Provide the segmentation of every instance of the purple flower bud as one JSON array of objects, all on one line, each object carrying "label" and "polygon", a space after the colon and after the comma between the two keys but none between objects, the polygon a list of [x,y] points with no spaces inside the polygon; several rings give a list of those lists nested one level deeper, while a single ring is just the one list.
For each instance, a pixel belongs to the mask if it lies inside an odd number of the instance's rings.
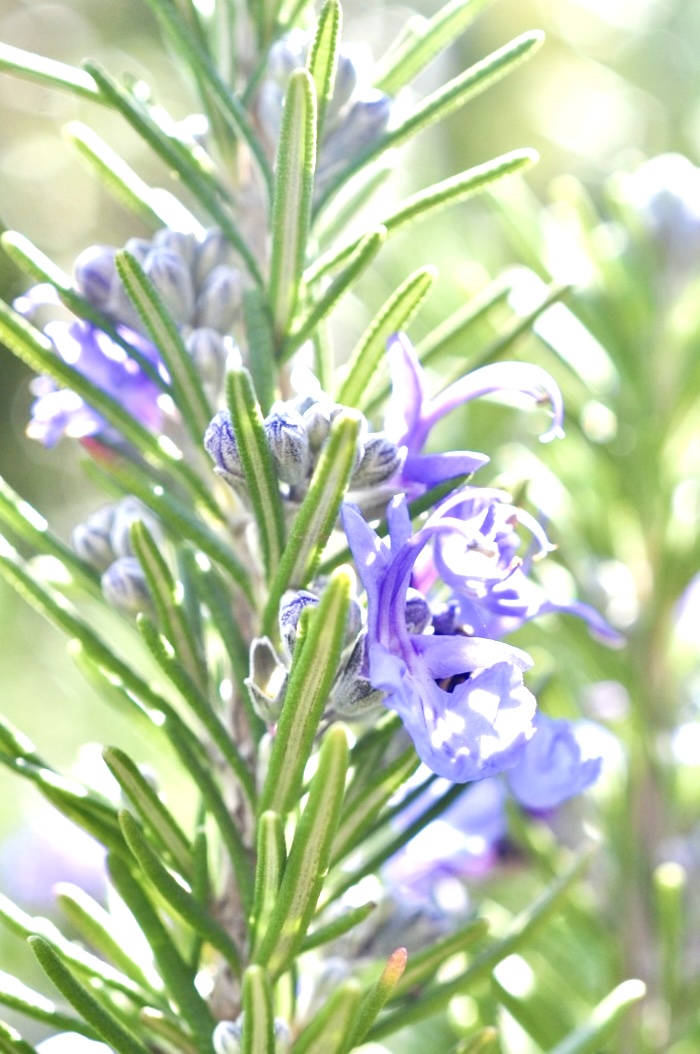
[{"label": "purple flower bud", "polygon": [[196,323],[200,326],[206,326],[223,334],[229,331],[240,312],[243,298],[244,286],[242,275],[237,269],[219,264],[207,277],[197,298],[196,305]]},{"label": "purple flower bud", "polygon": [[428,602],[422,594],[416,589],[408,588],[405,606],[405,615],[407,628],[410,633],[421,634],[431,624],[432,616]]},{"label": "purple flower bud", "polygon": [[185,340],[186,347],[204,384],[208,385],[214,391],[218,392],[223,384],[229,350],[222,336],[214,329],[207,327],[200,327],[191,331]]},{"label": "purple flower bud", "polygon": [[149,254],[144,263],[144,270],[154,285],[169,313],[178,324],[186,323],[191,319],[194,308],[194,292],[189,270],[184,260],[175,253],[164,249],[155,248]]},{"label": "purple flower bud", "polygon": [[319,598],[315,594],[305,590],[296,590],[285,593],[280,604],[279,615],[280,634],[291,656],[294,651],[294,646],[296,641],[298,625],[303,611],[306,607],[319,605]]},{"label": "purple flower bud", "polygon": [[139,500],[133,497],[127,497],[114,506],[113,516],[110,536],[111,546],[116,558],[134,556],[130,535],[130,530],[133,523],[137,521],[143,522],[152,536],[158,541],[162,539],[163,533],[160,523]]},{"label": "purple flower bud", "polygon": [[165,250],[180,257],[189,268],[194,264],[197,248],[197,244],[193,235],[165,228],[157,232],[153,239],[152,244],[154,248]]},{"label": "purple flower bud", "polygon": [[328,406],[317,401],[303,412],[303,419],[312,452],[316,452],[320,450],[329,435],[331,423],[331,412]]},{"label": "purple flower bud", "polygon": [[212,1043],[215,1054],[239,1054],[242,1049],[242,1023],[227,1020],[219,1022],[214,1030],[212,1037]]},{"label": "purple flower bud", "polygon": [[204,437],[204,446],[215,464],[215,471],[233,485],[240,481],[245,480],[245,473],[243,469],[231,420],[230,414],[226,409],[217,413],[209,424]]},{"label": "purple flower bud", "polygon": [[365,97],[356,101],[343,116],[334,130],[323,140],[317,172],[317,181],[323,186],[341,169],[350,158],[364,151],[382,135],[388,126],[391,117],[393,101],[389,96],[381,92],[373,90]]},{"label": "purple flower bud", "polygon": [[137,558],[132,556],[126,556],[118,559],[103,573],[101,580],[102,591],[106,601],[126,614],[137,614],[151,609],[151,599],[142,567]]},{"label": "purple flower bud", "polygon": [[366,646],[366,634],[363,634],[357,641],[345,665],[334,681],[330,697],[330,708],[341,717],[347,720],[363,717],[370,711],[382,706],[384,696],[383,692],[374,688],[367,675]]},{"label": "purple flower bud", "polygon": [[333,123],[342,109],[349,101],[357,86],[358,78],[356,66],[350,57],[341,50],[338,56],[335,79],[333,89],[333,96],[326,115],[329,123]]},{"label": "purple flower bud", "polygon": [[362,459],[351,480],[351,488],[372,487],[389,479],[398,470],[400,463],[400,455],[397,446],[382,433],[377,433],[369,436],[364,444]]},{"label": "purple flower bud", "polygon": [[71,541],[74,549],[78,556],[92,567],[101,572],[105,571],[114,560],[116,556],[111,541],[111,533],[115,515],[115,505],[108,505],[94,512],[83,524],[76,525],[71,535]]},{"label": "purple flower bud", "polygon": [[219,228],[210,228],[197,248],[193,272],[196,289],[200,289],[211,272],[221,265],[231,266],[235,263],[236,255],[230,244]]},{"label": "purple flower bud", "polygon": [[281,481],[293,486],[305,481],[311,466],[309,441],[301,416],[292,410],[272,414],[265,420],[265,431],[274,462],[277,475]]},{"label": "purple flower bud", "polygon": [[74,263],[74,280],[77,290],[95,307],[109,314],[114,306],[115,289],[119,281],[116,269],[114,246],[95,245],[81,252]]}]

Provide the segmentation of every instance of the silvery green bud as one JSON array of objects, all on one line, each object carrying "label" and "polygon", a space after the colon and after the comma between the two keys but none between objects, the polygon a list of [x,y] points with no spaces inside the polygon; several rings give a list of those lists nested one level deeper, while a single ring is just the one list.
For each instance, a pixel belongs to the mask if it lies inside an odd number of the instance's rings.
[{"label": "silvery green bud", "polygon": [[77,289],[93,306],[107,313],[113,308],[115,291],[118,281],[115,260],[115,250],[112,246],[97,245],[88,248],[79,254],[74,263],[74,282]]},{"label": "silvery green bud", "polygon": [[305,590],[288,591],[283,595],[279,611],[279,623],[281,637],[287,648],[290,656],[293,655],[299,622],[302,612],[306,607],[319,605],[319,598],[315,594]]},{"label": "silvery green bud", "polygon": [[192,316],[194,308],[194,292],[190,273],[186,263],[180,256],[169,250],[153,248],[143,264],[144,270],[154,285],[170,315],[179,325],[188,322]]},{"label": "silvery green bud", "polygon": [[353,488],[371,487],[383,482],[393,476],[399,467],[400,457],[398,447],[382,433],[373,433],[365,440],[362,461],[350,480]]},{"label": "silvery green bud", "polygon": [[287,669],[278,656],[268,638],[255,638],[250,649],[250,675],[245,681],[253,706],[260,717],[269,724],[276,722],[280,715],[287,684]]},{"label": "silvery green bud", "polygon": [[77,525],[72,532],[71,541],[74,549],[78,556],[92,567],[101,572],[107,569],[114,560],[116,555],[112,547],[111,538],[111,531],[115,513],[115,505],[109,505],[98,510],[89,516],[85,523]]},{"label": "silvery green bud", "polygon": [[134,614],[149,610],[151,606],[151,600],[146,581],[141,565],[136,557],[127,556],[118,559],[103,573],[101,580],[102,592],[108,602],[125,613]]},{"label": "silvery green bud", "polygon": [[368,97],[356,101],[342,117],[334,130],[324,140],[318,168],[318,179],[322,185],[344,166],[348,159],[361,152],[380,137],[387,128],[391,116],[392,106],[392,98],[378,91],[373,91]]},{"label": "silvery green bud", "polygon": [[197,243],[193,235],[172,230],[167,227],[155,233],[152,244],[154,248],[162,249],[175,254],[181,258],[189,268],[193,265],[197,248]]},{"label": "silvery green bud", "polygon": [[331,411],[328,405],[320,402],[316,402],[303,412],[303,420],[306,430],[311,450],[315,452],[319,451],[328,437],[331,424]]},{"label": "silvery green bud", "polygon": [[286,411],[279,413],[273,413],[265,420],[265,431],[274,462],[277,475],[280,480],[290,485],[295,485],[305,481],[311,466],[311,461],[309,441],[303,421],[299,414],[293,411]]},{"label": "silvery green bud", "polygon": [[230,1021],[223,1021],[219,1022],[214,1030],[212,1037],[212,1044],[216,1054],[239,1054],[242,1049],[242,1024],[240,1020],[236,1022]]},{"label": "silvery green bud", "polygon": [[133,497],[127,497],[115,505],[110,536],[112,550],[117,558],[134,555],[130,535],[130,530],[133,523],[137,521],[143,522],[152,536],[158,541],[162,539],[163,535],[160,523],[140,501]]},{"label": "silvery green bud", "polygon": [[196,321],[199,326],[207,326],[221,333],[227,333],[240,312],[243,298],[244,286],[242,275],[237,269],[224,265],[219,265],[209,273],[197,297],[196,304]]},{"label": "silvery green bud", "polygon": [[330,709],[345,719],[361,718],[368,712],[382,705],[384,693],[374,688],[365,673],[365,658],[366,634],[362,634],[358,639],[345,665],[336,678],[330,696]]},{"label": "silvery green bud", "polygon": [[204,438],[204,446],[215,464],[215,471],[232,485],[244,480],[245,476],[240,457],[229,411],[223,409],[215,415],[207,428]]},{"label": "silvery green bud", "polygon": [[235,254],[227,240],[219,228],[211,228],[206,233],[203,239],[197,247],[193,273],[195,284],[197,289],[201,288],[210,273],[219,266],[223,265],[232,266],[235,261]]},{"label": "silvery green bud", "polygon": [[420,634],[432,623],[432,614],[428,603],[424,596],[416,589],[408,588],[405,606],[405,618],[409,633]]},{"label": "silvery green bud", "polygon": [[229,351],[222,335],[214,329],[207,327],[198,327],[190,332],[185,341],[186,347],[204,384],[208,385],[213,391],[219,391],[223,385]]}]

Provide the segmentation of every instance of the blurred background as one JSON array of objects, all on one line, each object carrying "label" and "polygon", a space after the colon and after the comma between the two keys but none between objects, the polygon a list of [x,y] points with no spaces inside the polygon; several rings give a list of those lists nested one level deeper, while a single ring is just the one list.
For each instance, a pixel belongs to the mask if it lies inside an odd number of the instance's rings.
[{"label": "blurred background", "polygon": [[[625,179],[648,158],[673,151],[700,160],[700,0],[495,0],[462,38],[409,90],[418,97],[527,29],[543,28],[548,39],[536,56],[402,153],[394,183],[404,194],[518,147],[535,147],[542,158],[525,181],[455,207],[397,237],[383,249],[375,270],[337,322],[340,356],[408,270],[434,262],[441,278],[411,330],[415,340],[424,338],[505,270],[530,282],[525,312],[551,281],[571,285],[566,311],[507,348],[507,354],[542,364],[558,378],[567,401],[567,440],[545,448],[535,446],[541,417],[474,406],[454,427],[469,432],[468,446],[498,454],[484,481],[510,486],[545,519],[560,552],[556,586],[577,590],[629,638],[625,651],[608,651],[570,620],[525,630],[518,642],[536,654],[540,699],[550,713],[594,719],[619,739],[595,811],[572,817],[613,847],[594,872],[592,888],[578,907],[599,947],[579,962],[570,1000],[581,1013],[624,977],[643,976],[653,991],[628,1049],[690,1054],[700,1048],[697,980],[700,949],[684,937],[698,921],[697,879],[700,875],[699,599],[691,587],[700,568],[697,525],[700,508],[698,417],[700,190],[694,176],[674,192],[687,211],[673,231],[676,256],[662,243],[646,192]],[[149,182],[167,186],[168,175],[120,119],[96,106],[0,73],[0,226],[22,232],[67,271],[82,248],[100,242],[118,245],[147,231],[103,192],[60,131],[70,121],[84,121],[98,131]],[[87,741],[119,743],[139,760],[149,758],[149,746],[93,696],[67,658],[64,643],[0,582],[0,677],[3,710],[63,767],[97,767],[96,753],[78,747]],[[149,13],[138,0],[74,0],[62,3],[0,0],[0,40],[72,64],[95,57],[114,73],[143,77],[176,120],[191,113],[193,96],[163,49]],[[101,500],[80,471],[80,452],[68,441],[52,452],[23,438],[31,400],[28,372],[0,347],[0,473],[64,535]],[[72,878],[69,861],[45,868],[18,826],[23,815],[46,830],[46,811],[20,781],[0,771],[0,888],[46,911],[49,880]],[[407,5],[346,0],[344,39],[388,47],[411,12],[434,13],[438,0]],[[487,353],[517,308],[512,296],[455,340],[451,358],[457,371]],[[517,969],[498,978],[509,1000],[512,1051],[540,1050],[519,1021],[525,999]],[[554,854],[550,828],[520,834],[543,876]],[[0,294],[9,301],[29,284],[0,254]],[[516,909],[538,884],[505,878],[499,896]],[[569,918],[559,936],[576,949],[582,933]],[[0,959],[24,954],[0,932]],[[538,964],[546,975],[547,956],[556,957],[556,933]],[[44,879],[33,888],[26,875],[38,869]]]}]

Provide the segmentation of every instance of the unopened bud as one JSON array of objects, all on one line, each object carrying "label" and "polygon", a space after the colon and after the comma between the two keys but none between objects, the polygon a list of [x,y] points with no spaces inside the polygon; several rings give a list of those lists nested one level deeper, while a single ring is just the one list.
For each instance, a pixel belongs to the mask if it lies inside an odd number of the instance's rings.
[{"label": "unopened bud", "polygon": [[150,252],[143,265],[144,269],[160,296],[165,307],[176,323],[181,324],[190,321],[194,308],[194,292],[189,270],[184,260],[177,254],[168,250],[155,248]]},{"label": "unopened bud", "polygon": [[100,572],[105,571],[114,560],[116,555],[113,549],[111,541],[111,531],[115,513],[115,508],[112,504],[94,512],[83,524],[77,525],[72,532],[71,539],[74,550],[81,559]]},{"label": "unopened bud", "polygon": [[328,437],[330,431],[331,421],[330,407],[320,402],[316,402],[303,412],[303,420],[306,430],[311,450],[315,452],[321,449]]},{"label": "unopened bud", "polygon": [[165,228],[157,232],[153,239],[153,246],[175,254],[181,258],[189,268],[194,262],[197,246],[194,235]]},{"label": "unopened bud", "polygon": [[103,574],[101,580],[102,591],[108,603],[128,614],[135,614],[151,609],[151,600],[143,570],[137,558],[132,556],[127,556],[116,560]]},{"label": "unopened bud", "polygon": [[435,635],[450,635],[454,634],[459,623],[459,606],[457,602],[453,600],[444,605],[433,613],[432,620],[433,631]]},{"label": "unopened bud", "polygon": [[218,391],[223,384],[229,350],[222,336],[214,329],[207,327],[200,327],[191,331],[185,342],[187,350],[203,383],[210,386],[212,390]]},{"label": "unopened bud", "polygon": [[214,1030],[212,1037],[212,1043],[215,1054],[239,1054],[242,1049],[242,1024],[238,1020],[237,1022],[229,1021],[222,1021],[218,1023]]},{"label": "unopened bud", "polygon": [[303,611],[306,607],[319,605],[319,598],[315,594],[305,590],[287,591],[282,598],[279,611],[279,622],[281,635],[290,655],[293,655],[299,622]]},{"label": "unopened bud", "polygon": [[207,428],[204,438],[204,446],[214,462],[216,472],[233,485],[245,479],[245,475],[241,461],[230,415],[227,410],[221,410],[215,415]]},{"label": "unopened bud", "polygon": [[398,447],[382,433],[376,433],[369,436],[364,443],[363,456],[359,466],[353,475],[350,483],[353,488],[371,487],[383,482],[396,473],[400,463],[400,457]]},{"label": "unopened bud", "polygon": [[209,273],[196,300],[196,321],[199,326],[207,326],[223,334],[229,331],[241,309],[244,287],[242,275],[237,269],[220,264]]},{"label": "unopened bud", "polygon": [[265,420],[265,431],[274,462],[277,475],[280,480],[290,485],[302,483],[306,478],[311,466],[310,448],[307,434],[301,416],[293,411],[272,414]]},{"label": "unopened bud", "polygon": [[356,66],[350,57],[341,50],[338,56],[335,79],[333,89],[333,95],[328,112],[328,118],[331,122],[349,101],[357,85],[358,76]]},{"label": "unopened bud", "polygon": [[330,706],[333,711],[345,719],[359,718],[382,704],[384,693],[374,688],[366,675],[365,649],[366,645],[366,634],[363,634],[357,641],[346,664],[336,678],[330,696]]},{"label": "unopened bud", "polygon": [[115,262],[115,250],[112,246],[97,245],[88,248],[79,254],[74,264],[74,282],[77,289],[92,305],[109,314],[114,305],[114,295],[118,280]]},{"label": "unopened bud", "polygon": [[134,556],[130,535],[131,525],[137,521],[143,522],[152,536],[158,541],[162,540],[163,533],[160,523],[139,500],[133,497],[127,497],[118,503],[114,508],[111,532],[111,546],[116,557]]},{"label": "unopened bud", "polygon": [[235,254],[223,233],[219,228],[210,228],[197,248],[194,266],[194,279],[196,287],[200,289],[212,271],[221,265],[233,265]]},{"label": "unopened bud", "polygon": [[268,638],[255,638],[252,643],[250,651],[250,675],[245,681],[253,706],[260,717],[269,724],[276,722],[279,717],[284,699],[287,681],[287,669],[278,656]]}]

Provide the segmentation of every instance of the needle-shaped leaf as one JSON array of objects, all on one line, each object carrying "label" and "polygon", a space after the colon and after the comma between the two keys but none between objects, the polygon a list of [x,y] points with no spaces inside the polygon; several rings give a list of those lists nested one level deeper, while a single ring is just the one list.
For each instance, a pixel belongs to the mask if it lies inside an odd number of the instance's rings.
[{"label": "needle-shaped leaf", "polygon": [[180,871],[187,878],[192,870],[192,847],[177,821],[135,763],[120,749],[113,747],[104,748],[102,756],[110,771],[119,784],[125,796]]},{"label": "needle-shaped leaf", "polygon": [[291,74],[285,99],[276,164],[272,219],[272,239],[270,263],[269,296],[275,342],[281,347],[295,312],[304,265],[311,213],[316,155],[316,104],[314,83],[308,70],[301,68]]},{"label": "needle-shaped leaf", "polygon": [[341,404],[360,407],[366,402],[368,386],[385,357],[387,341],[392,334],[407,327],[428,294],[437,276],[437,270],[431,266],[417,270],[408,276],[382,306],[377,314],[360,338],[345,368],[344,378],[337,393],[337,399]]},{"label": "needle-shaped leaf", "polygon": [[175,171],[182,181],[221,229],[232,246],[237,250],[256,284],[262,285],[262,277],[255,257],[233,221],[229,212],[222,201],[222,190],[212,178],[208,171],[202,168],[183,144],[162,130],[143,104],[139,101],[96,63],[86,63],[86,68],[98,86],[105,103],[116,109],[170,169]]},{"label": "needle-shaped leaf", "polygon": [[284,520],[279,485],[272,456],[266,435],[261,410],[256,398],[250,374],[244,369],[231,369],[227,376],[227,401],[237,446],[253,511],[259,529],[266,572],[270,579],[278,569],[284,545]]},{"label": "needle-shaped leaf", "polygon": [[491,1026],[487,1026],[471,1036],[461,1041],[449,1054],[489,1054],[489,1052],[495,1052],[499,1039],[497,1029]]},{"label": "needle-shaped leaf", "polygon": [[308,52],[307,67],[314,81],[317,103],[317,141],[320,143],[326,109],[333,96],[342,23],[342,9],[338,0],[326,0],[319,14],[315,35]]},{"label": "needle-shaped leaf", "polygon": [[88,989],[78,981],[50,944],[40,936],[29,937],[29,943],[42,969],[68,1002],[74,1007],[102,1040],[118,1054],[149,1054],[148,1049],[131,1031],[127,1031],[117,1018],[98,1002]]},{"label": "needle-shaped leaf", "polygon": [[276,635],[279,603],[286,589],[305,585],[318,566],[324,548],[330,536],[356,463],[358,439],[362,420],[353,410],[338,413],[332,424],[329,436],[315,470],[307,493],[290,528],[287,543],[277,572],[270,586],[269,597],[264,616],[264,625],[269,636]]},{"label": "needle-shaped leaf", "polygon": [[403,974],[391,994],[391,998],[395,1000],[409,994],[419,986],[431,980],[440,968],[451,956],[459,954],[484,937],[488,931],[489,925],[487,919],[477,918],[470,921],[455,932],[424,949],[410,956]]},{"label": "needle-shaped leaf", "polygon": [[641,980],[631,979],[620,984],[595,1007],[588,1022],[576,1030],[553,1048],[550,1054],[596,1054],[609,1039],[609,1034],[633,1005],[646,995],[646,986]]},{"label": "needle-shaped leaf", "polygon": [[347,1041],[352,1032],[355,1024],[362,993],[361,985],[356,979],[352,978],[343,982],[332,994],[303,1030],[293,1046],[291,1054],[340,1054],[347,1049]]},{"label": "needle-shaped leaf", "polygon": [[192,357],[187,350],[177,325],[167,310],[156,288],[136,258],[126,250],[119,250],[115,257],[117,271],[127,293],[143,322],[167,369],[175,402],[189,431],[195,447],[199,444],[212,415],[211,409]]},{"label": "needle-shaped leaf", "polygon": [[25,1041],[15,1029],[0,1020],[0,1051],[3,1054],[37,1054],[35,1048]]},{"label": "needle-shaped leaf", "polygon": [[125,809],[118,814],[125,839],[141,869],[158,893],[181,920],[220,952],[234,973],[240,973],[240,958],[238,950],[226,932],[212,917],[209,913],[167,869],[160,861],[157,854],[149,844],[134,817]]},{"label": "needle-shaped leaf", "polygon": [[241,1054],[271,1054],[275,1047],[274,1038],[274,1023],[272,993],[268,971],[257,965],[250,965],[243,975],[242,996],[243,1022]]},{"label": "needle-shaped leaf", "polygon": [[173,647],[178,661],[202,691],[206,691],[207,677],[206,666],[194,632],[188,621],[180,592],[174,577],[163,556],[159,545],[143,521],[137,520],[131,524],[129,531],[132,548],[142,567],[162,631]]},{"label": "needle-shaped leaf", "polygon": [[251,927],[254,955],[261,935],[267,931],[271,915],[276,904],[287,857],[283,824],[279,814],[268,810],[259,817],[257,828],[257,858],[254,902],[251,920]]},{"label": "needle-shaped leaf", "polygon": [[324,201],[331,197],[342,183],[370,161],[388,149],[397,146],[432,124],[443,119],[513,69],[543,43],[544,36],[541,31],[531,31],[521,35],[477,63],[431,94],[419,103],[405,119],[374,142],[363,152],[356,156],[325,192]]},{"label": "needle-shaped leaf", "polygon": [[274,400],[276,391],[277,372],[275,360],[275,349],[271,318],[268,305],[259,289],[251,289],[244,294],[243,307],[245,329],[248,340],[248,362],[255,389],[263,414],[267,414]]},{"label": "needle-shaped leaf", "polygon": [[[101,183],[115,198],[149,227],[155,229],[169,225],[159,205],[159,196],[106,142],[89,127],[78,121],[71,121],[61,130],[65,138],[94,171]],[[192,225],[195,230],[198,222],[192,215]]]},{"label": "needle-shaped leaf", "polygon": [[357,248],[346,267],[336,276],[328,287],[312,306],[286,340],[280,358],[286,361],[312,334],[321,321],[329,315],[347,291],[359,278],[373,261],[384,243],[387,233],[385,227],[380,227],[370,232],[358,243]]},{"label": "needle-shaped leaf", "polygon": [[351,596],[354,588],[354,577],[350,568],[344,567],[332,574],[315,610],[310,610],[303,637],[298,640],[271,754],[267,776],[260,797],[260,814],[271,809],[285,816],[299,801],[305,768],[343,649],[345,630]]},{"label": "needle-shaped leaf", "polygon": [[49,87],[65,90],[79,97],[95,102],[102,102],[98,89],[92,77],[82,69],[3,43],[0,46],[0,70],[18,75]]},{"label": "needle-shaped leaf", "polygon": [[76,1031],[93,1039],[97,1038],[95,1032],[80,1019],[59,1010],[55,1003],[44,995],[33,990],[8,973],[0,971],[0,1003],[32,1019],[47,1024],[55,1031]]},{"label": "needle-shaped leaf", "polygon": [[348,1051],[359,1045],[362,1041],[384,1006],[391,997],[400,981],[405,970],[408,958],[407,950],[402,947],[392,952],[379,977],[373,986],[364,996],[357,1015],[357,1021],[344,1049]]},{"label": "needle-shaped leaf", "polygon": [[364,921],[376,908],[378,904],[369,902],[356,908],[346,911],[327,924],[316,927],[312,932],[308,933],[301,947],[302,953],[336,940]]},{"label": "needle-shaped leaf", "polygon": [[[311,784],[307,802],[297,826],[279,892],[279,896],[256,955],[256,962],[267,966],[272,976],[277,976],[288,968],[303,941],[311,921],[329,864],[332,842],[340,813],[349,758],[347,736],[343,726],[335,725],[323,737],[319,751],[318,767]],[[308,650],[311,642],[307,640],[304,646]]]},{"label": "needle-shaped leaf", "polygon": [[194,973],[184,961],[172,937],[142,886],[123,859],[110,855],[108,861],[110,876],[115,888],[133,916],[149,944],[169,997],[177,1006],[192,1032],[194,1038],[200,1043],[203,1054],[212,1054],[210,1038],[214,1027],[214,1022],[206,1002],[200,995],[194,983]]},{"label": "needle-shaped leaf", "polygon": [[374,79],[375,86],[390,95],[394,95],[417,76],[437,55],[463,32],[491,0],[453,0],[443,6],[429,19],[418,17],[409,21],[408,30],[399,46],[394,48],[376,64]]}]

